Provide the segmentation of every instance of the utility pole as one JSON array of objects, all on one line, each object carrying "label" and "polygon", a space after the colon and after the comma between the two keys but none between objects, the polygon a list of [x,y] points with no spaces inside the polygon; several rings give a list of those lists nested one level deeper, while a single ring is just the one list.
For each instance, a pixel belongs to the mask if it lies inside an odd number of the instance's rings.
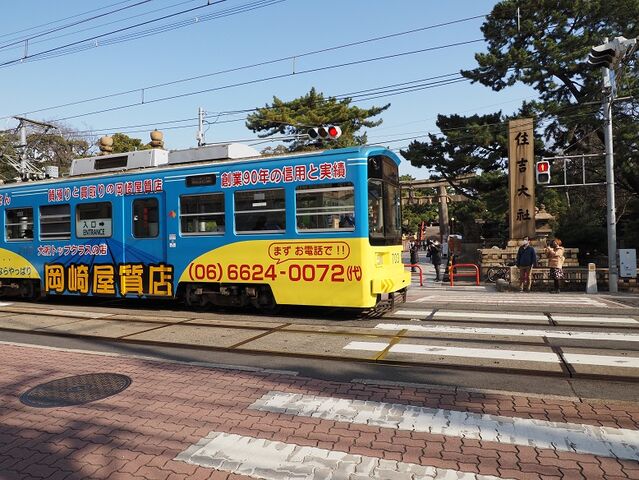
[{"label": "utility pole", "polygon": [[198,110],[198,129],[196,139],[197,137],[198,147],[204,146],[203,145],[205,144],[204,139],[204,131],[203,129],[205,112],[203,108],[199,107]]},{"label": "utility pole", "polygon": [[54,129],[58,128],[54,125],[43,122],[32,120],[24,117],[17,116],[13,117],[19,122],[18,128],[20,135],[20,143],[18,146],[20,153],[20,160],[7,157],[8,162],[19,174],[21,181],[27,181],[33,178],[38,178],[38,175],[44,175],[44,173],[40,167],[36,166],[34,161],[29,160],[27,150],[27,124],[35,125],[44,129],[42,133],[46,134],[50,129]]},{"label": "utility pole", "polygon": [[617,253],[616,242],[616,220],[615,197],[613,144],[612,115],[612,106],[616,93],[614,69],[620,65],[626,57],[635,52],[637,39],[629,39],[622,36],[614,38],[610,43],[606,37],[603,45],[592,47],[588,60],[589,65],[602,66],[603,92],[602,107],[604,111],[604,134],[605,152],[607,207],[607,225],[609,292],[614,293],[618,291]]},{"label": "utility pole", "polygon": [[19,172],[20,177],[23,181],[27,179],[27,135],[26,122],[22,121],[20,123],[20,144],[19,146],[21,154],[20,155],[20,163]]},{"label": "utility pole", "polygon": [[442,243],[447,242],[450,234],[449,226],[448,203],[448,196],[445,184],[438,186],[439,208],[439,225],[441,241]]},{"label": "utility pole", "polygon": [[614,293],[618,292],[617,249],[615,191],[614,168],[613,138],[612,117],[612,107],[614,91],[615,89],[610,75],[611,71],[608,67],[602,68],[604,90],[603,91],[604,95],[602,105],[604,112],[604,132],[605,154],[606,178],[607,208],[607,227],[609,292]]}]

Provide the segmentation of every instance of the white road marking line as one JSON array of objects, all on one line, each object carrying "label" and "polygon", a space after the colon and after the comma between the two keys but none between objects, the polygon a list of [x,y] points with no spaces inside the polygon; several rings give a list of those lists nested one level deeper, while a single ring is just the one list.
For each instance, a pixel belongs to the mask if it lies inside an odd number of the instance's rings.
[{"label": "white road marking line", "polygon": [[389,344],[389,342],[365,342],[353,341],[349,343],[343,348],[346,350],[353,350],[374,351],[378,351],[380,352],[386,348]]},{"label": "white road marking line", "polygon": [[48,315],[55,315],[82,318],[99,319],[107,317],[114,315],[114,313],[92,312],[70,310],[72,311],[52,309],[43,311]]},{"label": "white road marking line", "polygon": [[582,365],[614,367],[639,368],[639,357],[615,356],[582,354],[564,353],[563,355],[566,362],[570,364]]},{"label": "white road marking line", "polygon": [[408,405],[334,398],[271,391],[248,408],[258,410],[387,428],[399,430],[421,432],[509,444],[634,460],[639,460],[639,431],[634,430],[538,420],[418,407]]},{"label": "white road marking line", "polygon": [[419,480],[449,479],[464,480],[499,480],[499,477],[461,472],[454,470],[394,461],[330,450],[213,431],[197,443],[178,455],[175,460],[204,467],[267,480],[295,479],[324,480],[331,478],[347,478],[355,480],[400,478],[409,478]]},{"label": "white road marking line", "polygon": [[9,306],[13,304],[10,302],[0,302],[0,306]]},{"label": "white road marking line", "polygon": [[[560,359],[555,353],[549,352],[522,350],[477,348],[463,347],[452,347],[441,345],[428,345],[406,344],[401,343],[394,345],[389,349],[389,353],[399,353],[453,357],[479,358],[501,360],[528,361],[551,363],[560,363]],[[382,351],[388,346],[388,343],[380,342],[351,342],[344,347],[345,350]]]},{"label": "white road marking line", "polygon": [[563,315],[551,314],[552,319],[557,322],[580,323],[612,323],[635,324],[639,323],[635,318],[627,316],[621,317],[586,316]]},{"label": "white road marking line", "polygon": [[387,330],[404,330],[419,332],[482,335],[494,335],[514,337],[531,337],[564,338],[584,340],[594,340],[617,341],[639,342],[639,334],[598,332],[578,332],[557,330],[539,329],[484,328],[442,325],[396,324],[379,324],[375,326],[376,329]]},{"label": "white road marking line", "polygon": [[[497,319],[528,320],[542,320],[548,323],[548,317],[542,313],[525,313],[503,312],[475,312],[453,311],[445,311],[439,310],[433,314],[433,318],[477,318],[481,319],[492,318]],[[429,310],[397,310],[392,314],[397,317],[414,317],[421,318],[429,316],[432,312]]]},{"label": "white road marking line", "polygon": [[[606,298],[606,303],[611,304],[612,304],[619,307],[628,309],[633,308],[630,306],[613,300],[609,298]],[[629,297],[632,298],[637,298],[635,297]]]},{"label": "white road marking line", "polygon": [[571,305],[609,307],[608,304],[592,299],[580,297],[568,297],[560,298],[556,296],[551,296],[545,297],[540,295],[520,296],[490,296],[487,294],[478,294],[474,292],[461,292],[458,294],[450,294],[450,291],[445,293],[419,298],[419,303],[433,302],[436,303],[448,302],[469,303],[492,304],[538,305],[541,303],[551,305]]},{"label": "white road marking line", "polygon": [[527,320],[539,320],[548,321],[548,317],[541,313],[534,314],[536,313],[525,314],[510,312],[478,312],[444,311],[437,311],[434,315],[435,318],[487,318],[504,319]]}]

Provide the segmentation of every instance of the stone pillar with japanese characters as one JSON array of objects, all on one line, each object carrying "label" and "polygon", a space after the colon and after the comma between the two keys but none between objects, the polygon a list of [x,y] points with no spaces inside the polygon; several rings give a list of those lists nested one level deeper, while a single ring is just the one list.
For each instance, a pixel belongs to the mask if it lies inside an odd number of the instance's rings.
[{"label": "stone pillar with japanese characters", "polygon": [[533,123],[533,119],[517,119],[509,122],[509,239],[514,243],[527,235],[532,240],[535,236],[535,173]]}]

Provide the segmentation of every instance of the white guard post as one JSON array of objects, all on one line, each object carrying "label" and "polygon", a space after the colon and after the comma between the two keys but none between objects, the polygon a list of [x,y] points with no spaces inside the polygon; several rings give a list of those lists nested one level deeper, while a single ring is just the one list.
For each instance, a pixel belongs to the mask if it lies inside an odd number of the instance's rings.
[{"label": "white guard post", "polygon": [[596,273],[596,265],[593,263],[588,263],[588,275],[587,280],[586,293],[590,294],[598,292],[597,286]]}]

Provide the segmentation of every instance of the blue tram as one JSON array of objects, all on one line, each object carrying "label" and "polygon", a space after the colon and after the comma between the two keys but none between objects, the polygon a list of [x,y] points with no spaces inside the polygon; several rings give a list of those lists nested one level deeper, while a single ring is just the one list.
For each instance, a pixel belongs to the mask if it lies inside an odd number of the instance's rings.
[{"label": "blue tram", "polygon": [[0,207],[4,233],[0,239],[0,292],[29,298],[41,295],[85,295],[123,297],[169,297],[182,299],[189,305],[253,305],[264,310],[285,304],[369,308],[383,300],[404,297],[411,279],[402,262],[400,197],[398,171],[399,158],[387,149],[369,146],[271,157],[248,156],[247,147],[232,144],[177,151],[154,149],[74,160],[69,177],[24,183],[0,185]]}]

